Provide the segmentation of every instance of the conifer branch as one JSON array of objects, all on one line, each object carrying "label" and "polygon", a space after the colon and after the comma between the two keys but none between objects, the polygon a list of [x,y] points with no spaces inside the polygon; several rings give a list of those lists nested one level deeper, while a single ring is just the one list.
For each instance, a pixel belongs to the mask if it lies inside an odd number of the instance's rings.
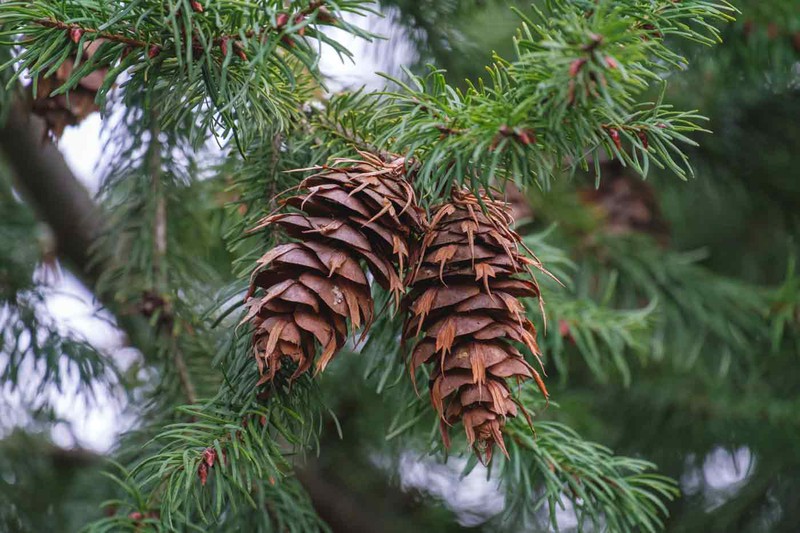
[{"label": "conifer branch", "polygon": [[[150,111],[149,129],[150,141],[148,145],[148,154],[145,162],[152,186],[152,194],[155,201],[153,221],[153,259],[152,264],[155,294],[159,296],[165,303],[162,313],[172,313],[166,304],[166,295],[170,284],[168,267],[167,263],[168,229],[166,193],[163,189],[162,180],[162,163],[161,154],[162,148],[160,139],[161,131],[159,126],[158,107],[154,105]],[[161,321],[169,328],[159,333],[169,338],[169,348],[182,391],[188,403],[193,404],[197,402],[197,395],[186,364],[182,350],[177,341],[176,332],[171,321]]]},{"label": "conifer branch", "polygon": [[349,0],[332,5],[320,0],[303,1],[295,9],[287,9],[283,2],[273,0],[263,5],[240,3],[211,3],[204,7],[198,2],[196,9],[182,9],[182,3],[147,0],[120,7],[118,15],[111,16],[103,5],[48,0],[40,3],[4,2],[0,21],[4,26],[4,34],[17,39],[22,53],[3,64],[2,68],[16,67],[12,80],[24,74],[35,78],[51,76],[76,51],[91,43],[99,44],[90,59],[79,63],[66,83],[53,93],[60,94],[73,90],[82,78],[96,70],[107,69],[106,80],[97,92],[97,102],[104,104],[118,76],[124,72],[130,77],[120,90],[133,99],[137,93],[153,94],[158,84],[151,83],[154,77],[170,78],[173,90],[162,104],[162,126],[171,127],[194,111],[202,126],[196,134],[217,133],[222,138],[234,136],[240,150],[245,150],[258,135],[277,129],[285,129],[297,118],[311,88],[321,82],[317,68],[318,46],[330,46],[342,56],[350,55],[343,46],[323,33],[322,27],[332,26],[356,36],[369,39],[372,35],[348,23],[344,13],[363,14],[369,10],[366,0]]},{"label": "conifer branch", "polygon": [[55,233],[57,254],[75,267],[75,273],[85,281],[91,282],[102,268],[91,261],[90,249],[101,229],[101,214],[86,190],[73,174],[55,145],[41,142],[45,137],[45,127],[41,119],[31,115],[22,101],[14,100],[8,107],[7,121],[0,128],[0,147],[17,180],[15,185],[30,202],[40,217],[48,223]]},{"label": "conifer branch", "polygon": [[[433,70],[426,77],[407,74],[410,81],[388,78],[396,88],[378,96],[359,93],[332,98],[330,124],[320,121],[323,130],[345,116],[366,142],[421,162],[416,184],[424,201],[446,196],[451,186],[464,183],[474,188],[490,186],[496,179],[511,179],[524,189],[532,185],[547,187],[554,174],[565,166],[585,168],[604,151],[645,176],[651,165],[667,168],[684,178],[692,172],[679,144],[696,144],[686,134],[703,130],[697,123],[704,119],[693,112],[676,112],[660,99],[638,103],[647,88],[663,86],[662,73],[682,67],[686,60],[666,46],[662,38],[668,34],[712,45],[719,35],[712,21],[729,20],[733,8],[725,2],[690,1],[686,2],[618,0],[597,5],[591,2],[552,2],[550,10],[528,17],[520,13],[523,23],[516,40],[516,57],[511,61],[496,57],[486,80],[477,80],[461,90],[448,84],[442,71]],[[607,24],[609,16],[620,24]]]},{"label": "conifer branch", "polygon": [[[307,6],[292,13],[284,12],[277,15],[275,24],[258,30],[250,29],[237,33],[213,37],[211,42],[218,46],[227,46],[228,42],[237,43],[242,34],[248,39],[256,37],[263,40],[268,34],[284,31],[287,26],[296,26],[305,23],[307,18],[314,16],[319,22],[335,26],[336,22],[326,5],[325,0],[314,0]],[[113,42],[122,43],[132,47],[146,48],[149,50],[154,46],[158,47],[159,51],[163,50],[162,44],[140,40],[123,35],[100,30],[75,23],[52,19],[38,19],[33,21],[40,26],[62,30],[67,32],[73,40],[80,37],[84,34],[89,34],[96,38],[103,39]],[[304,26],[299,26],[297,31],[302,31]],[[197,47],[201,47],[200,43],[195,43]]]},{"label": "conifer branch", "polygon": [[[662,529],[667,510],[664,501],[674,499],[679,493],[675,483],[667,478],[648,472],[656,468],[652,463],[632,458],[613,456],[610,450],[592,443],[582,442],[576,433],[563,425],[551,422],[539,422],[536,426],[536,436],[531,435],[530,429],[516,421],[507,430],[512,442],[509,450],[510,458],[503,470],[509,502],[504,513],[504,518],[514,517],[513,523],[530,526],[547,522],[558,530],[557,509],[573,511],[579,528],[590,527],[624,533],[643,530],[654,533]],[[532,489],[530,482],[531,477],[540,479],[544,487],[544,494],[537,495]],[[537,511],[546,503],[548,513],[544,514]],[[565,502],[570,502],[571,510],[566,507]]]}]

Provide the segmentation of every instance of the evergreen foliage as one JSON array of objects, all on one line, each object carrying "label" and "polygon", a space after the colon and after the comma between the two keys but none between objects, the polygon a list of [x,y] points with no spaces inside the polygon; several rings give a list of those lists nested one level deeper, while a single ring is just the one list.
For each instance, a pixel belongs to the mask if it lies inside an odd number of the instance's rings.
[{"label": "evergreen foliage", "polygon": [[[119,370],[118,358],[60,326],[45,310],[49,273],[60,247],[38,219],[47,220],[12,164],[0,169],[0,385],[4,403],[23,393],[22,420],[0,418],[0,527],[11,531],[64,530],[109,531],[306,531],[439,529],[455,527],[422,486],[413,503],[399,494],[407,455],[481,472],[464,432],[453,431],[449,449],[438,440],[439,417],[408,379],[410,346],[401,342],[404,308],[395,306],[397,287],[372,282],[375,318],[363,342],[337,340],[338,356],[323,376],[295,375],[290,363],[263,381],[253,354],[253,323],[242,320],[248,277],[263,254],[290,239],[274,225],[261,224],[313,171],[362,152],[390,161],[401,155],[420,206],[430,214],[463,186],[479,199],[489,190],[496,200],[517,188],[532,217],[517,216],[515,229],[552,276],[537,275],[543,301],[520,301],[536,326],[551,403],[542,398],[534,382],[509,383],[508,392],[530,415],[509,416],[502,426],[505,456],[496,452],[485,473],[504,497],[504,511],[483,519],[485,530],[730,531],[793,530],[800,522],[791,500],[798,476],[795,355],[800,347],[800,284],[795,264],[800,196],[791,175],[798,161],[780,141],[800,139],[796,123],[779,115],[798,108],[797,62],[800,55],[800,14],[791,2],[699,0],[549,0],[529,4],[467,1],[265,0],[12,0],[0,3],[3,117],[36,99],[67,97],[92,73],[104,74],[96,96],[105,130],[97,201],[101,214],[90,265],[70,265],[114,317],[138,355],[133,365]],[[55,446],[52,430],[59,424],[49,393],[68,386],[83,394],[112,390],[125,393],[135,424],[107,455]],[[386,90],[374,92],[351,86],[330,94],[320,67],[323,52],[354,59],[347,46],[385,47],[366,25],[380,9],[387,10],[417,51],[415,65],[386,65]],[[690,484],[717,450],[738,449],[755,457],[736,489],[720,496],[707,480]],[[499,54],[469,41],[493,15],[509,35]],[[67,80],[50,94],[38,94],[39,87],[67,64]],[[385,501],[402,502],[373,521]],[[482,72],[474,69],[478,55],[490,62]],[[417,376],[435,377],[435,364]]]}]

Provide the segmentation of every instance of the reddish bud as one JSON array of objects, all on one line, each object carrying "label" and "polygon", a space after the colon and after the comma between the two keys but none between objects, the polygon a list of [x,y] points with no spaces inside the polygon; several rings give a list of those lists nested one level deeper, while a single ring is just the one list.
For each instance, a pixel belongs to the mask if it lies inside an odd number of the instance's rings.
[{"label": "reddish bud", "polygon": [[156,45],[152,45],[154,46],[151,46],[148,52],[148,56],[151,60],[152,59],[156,57],[160,54],[161,50],[160,46]]},{"label": "reddish bud", "polygon": [[[306,18],[305,14],[299,13],[301,14],[296,15],[293,21],[295,25],[298,25],[304,22]],[[305,30],[306,30],[305,26],[300,28],[297,32],[300,36],[306,35],[305,34]]]},{"label": "reddish bud", "polygon": [[619,131],[615,128],[608,128],[608,134],[611,138],[615,145],[618,150],[622,150],[622,146],[621,139]]},{"label": "reddish bud", "polygon": [[[653,24],[647,23],[642,26],[643,29],[651,33],[653,37],[659,38],[663,38],[663,34],[658,30],[656,28]],[[643,36],[644,39],[647,40],[647,36]]]},{"label": "reddish bud", "polygon": [[214,465],[215,461],[217,457],[217,453],[214,448],[208,446],[203,452],[203,460],[206,465],[211,469]]},{"label": "reddish bud", "polygon": [[522,129],[516,131],[516,137],[519,142],[524,145],[536,144],[536,139],[535,132],[530,129]]},{"label": "reddish bud", "polygon": [[589,35],[591,41],[587,44],[582,46],[582,49],[587,52],[590,52],[598,48],[603,41],[603,36],[598,34],[593,33]]},{"label": "reddish bud", "polygon": [[84,33],[83,29],[78,28],[74,27],[69,30],[69,36],[72,41],[77,44],[80,40]]},{"label": "reddish bud", "polygon": [[452,131],[451,129],[444,125],[435,125],[434,127],[439,131],[440,131],[442,135],[441,137],[443,138],[450,134]]},{"label": "reddish bud", "polygon": [[780,29],[779,27],[776,23],[772,22],[768,24],[767,29],[767,35],[770,40],[774,40],[780,33]]},{"label": "reddish bud", "polygon": [[267,420],[266,416],[262,415],[261,417],[260,415],[260,423],[262,427],[265,426],[266,426]]},{"label": "reddish bud", "polygon": [[281,41],[287,48],[291,48],[295,46],[295,43],[293,39],[288,35],[284,35],[281,39]]},{"label": "reddish bud", "polygon": [[228,51],[228,39],[229,38],[225,37],[220,41],[220,46],[221,52],[224,57],[227,57]]},{"label": "reddish bud", "polygon": [[588,60],[584,58],[574,60],[570,65],[569,70],[570,77],[575,77]]},{"label": "reddish bud", "polygon": [[563,338],[571,342],[574,342],[574,338],[571,332],[571,328],[568,322],[562,319],[563,320],[559,320],[559,335]]},{"label": "reddish bud", "polygon": [[198,467],[197,473],[203,487],[206,485],[208,476],[208,467],[205,462],[201,462]]},{"label": "reddish bud", "polygon": [[754,28],[754,22],[751,20],[746,20],[744,23],[742,28],[745,38],[749,37],[753,32]]},{"label": "reddish bud", "polygon": [[274,486],[276,483],[276,481],[274,477],[270,475],[268,479],[270,484]]},{"label": "reddish bud", "polygon": [[281,12],[283,13],[279,13],[276,17],[276,29],[280,30],[281,29],[287,25],[289,21],[289,15],[286,13]]},{"label": "reddish bud", "polygon": [[649,141],[647,135],[647,134],[644,130],[640,130],[636,132],[645,150],[649,150]]},{"label": "reddish bud", "polygon": [[144,516],[141,512],[135,511],[131,512],[128,516],[130,519],[138,522],[144,518]]},{"label": "reddish bud", "polygon": [[609,69],[616,70],[619,66],[617,62],[614,58],[610,56],[606,56],[605,59],[606,64]]},{"label": "reddish bud", "polygon": [[567,100],[570,105],[574,104],[575,98],[575,93],[576,85],[574,77],[573,79],[570,79],[568,87],[568,93]]},{"label": "reddish bud", "polygon": [[509,136],[513,134],[512,130],[509,126],[504,124],[498,129],[498,133],[504,136]]},{"label": "reddish bud", "polygon": [[192,0],[190,4],[193,11],[194,11],[198,13],[203,13],[204,11],[203,5],[198,1],[196,0]]},{"label": "reddish bud", "polygon": [[238,41],[234,43],[234,51],[239,58],[243,61],[247,61],[248,59],[246,54],[242,45]]},{"label": "reddish bud", "polygon": [[325,6],[321,6],[317,11],[317,21],[324,24],[336,24],[336,19],[331,13]]}]

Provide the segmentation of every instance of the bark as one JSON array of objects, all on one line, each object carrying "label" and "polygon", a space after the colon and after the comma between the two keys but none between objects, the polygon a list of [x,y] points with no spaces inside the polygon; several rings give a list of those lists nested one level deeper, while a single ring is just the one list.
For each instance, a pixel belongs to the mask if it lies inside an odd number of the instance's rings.
[{"label": "bark", "polygon": [[90,248],[102,229],[102,218],[100,212],[87,191],[70,170],[56,146],[45,138],[45,128],[43,120],[29,113],[22,102],[17,101],[10,109],[7,121],[0,129],[0,147],[15,178],[15,184],[25,199],[36,211],[41,219],[51,227],[56,237],[58,254],[87,285],[93,286],[101,270],[100,266],[92,263]]}]

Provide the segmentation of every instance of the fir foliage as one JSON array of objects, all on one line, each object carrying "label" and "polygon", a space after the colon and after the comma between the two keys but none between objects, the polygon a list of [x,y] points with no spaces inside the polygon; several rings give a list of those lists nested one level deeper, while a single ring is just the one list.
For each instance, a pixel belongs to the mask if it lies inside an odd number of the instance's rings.
[{"label": "fir foliage", "polygon": [[[390,64],[384,91],[348,88],[330,95],[318,67],[323,47],[352,59],[344,43],[358,38],[380,50],[363,21],[376,7],[365,1],[46,0],[2,2],[3,111],[70,60],[76,62],[67,82],[47,97],[70,93],[87,74],[108,69],[96,99],[103,109],[106,137],[97,200],[105,216],[93,254],[101,272],[91,289],[117,317],[143,317],[145,329],[129,334],[138,358],[122,379],[111,356],[56,326],[42,309],[47,290],[41,274],[54,252],[30,237],[47,235],[4,173],[0,182],[0,373],[4,394],[21,388],[24,365],[40,368],[29,413],[49,413],[46,391],[77,380],[79,391],[122,384],[130,396],[138,426],[121,437],[104,476],[97,456],[60,472],[74,492],[47,496],[58,505],[58,520],[23,502],[55,449],[44,431],[60,421],[46,416],[2,440],[0,524],[19,531],[41,530],[62,521],[94,531],[324,531],[323,510],[307,476],[331,457],[340,472],[386,457],[395,472],[405,452],[453,463],[470,454],[467,439],[458,432],[448,452],[439,441],[436,415],[407,379],[409,347],[400,343],[402,315],[390,305],[394,295],[373,283],[376,318],[363,343],[349,342],[322,380],[284,368],[268,383],[260,386],[249,324],[240,324],[247,277],[259,255],[288,239],[279,230],[252,231],[309,173],[293,172],[366,151],[388,160],[392,153],[406,157],[422,207],[438,205],[462,184],[474,192],[515,183],[533,206],[534,220],[516,227],[557,281],[539,275],[546,312],[528,301],[527,314],[537,325],[553,403],[548,406],[528,382],[509,391],[533,416],[510,418],[503,429],[509,457],[496,455],[487,473],[505,495],[505,510],[484,526],[492,530],[558,529],[565,515],[581,530],[658,531],[699,515],[701,524],[730,528],[746,520],[744,511],[698,511],[697,494],[679,495],[676,481],[657,473],[651,458],[675,478],[697,467],[717,443],[748,445],[764,464],[748,487],[758,503],[792,494],[768,438],[747,437],[765,418],[771,429],[796,422],[789,361],[799,345],[800,290],[794,264],[780,247],[780,274],[760,275],[764,260],[744,272],[714,263],[730,241],[715,243],[711,255],[692,251],[690,204],[673,178],[693,177],[690,158],[710,184],[697,203],[717,194],[752,211],[777,211],[775,239],[785,243],[797,225],[795,188],[787,180],[761,183],[751,199],[752,181],[727,182],[748,160],[743,147],[753,133],[737,126],[774,109],[775,95],[796,107],[796,33],[791,10],[777,2],[743,2],[746,19],[729,25],[737,9],[722,0],[552,0],[514,10],[519,29],[478,79],[454,79],[452,72],[475,72],[452,58],[470,45],[456,24],[504,7],[497,2],[386,2],[418,47],[417,63],[404,70]],[[675,246],[635,230],[614,231],[581,189],[605,184],[601,171],[608,158],[653,181],[674,224]],[[663,432],[687,437],[670,452],[654,443]],[[706,121],[694,108],[712,116],[708,147],[696,145]],[[19,442],[44,443],[23,463]],[[628,417],[647,430],[631,437],[623,430]],[[101,43],[90,59],[75,58],[91,42]],[[789,472],[800,472],[800,460],[788,453]],[[427,521],[404,516],[403,531]],[[477,467],[475,458],[463,460],[465,475]],[[792,510],[784,506],[781,519],[791,524]],[[722,421],[737,424],[734,439]],[[725,77],[736,70],[740,86]],[[433,507],[425,496],[414,506]],[[776,30],[768,21],[787,20]]]}]

